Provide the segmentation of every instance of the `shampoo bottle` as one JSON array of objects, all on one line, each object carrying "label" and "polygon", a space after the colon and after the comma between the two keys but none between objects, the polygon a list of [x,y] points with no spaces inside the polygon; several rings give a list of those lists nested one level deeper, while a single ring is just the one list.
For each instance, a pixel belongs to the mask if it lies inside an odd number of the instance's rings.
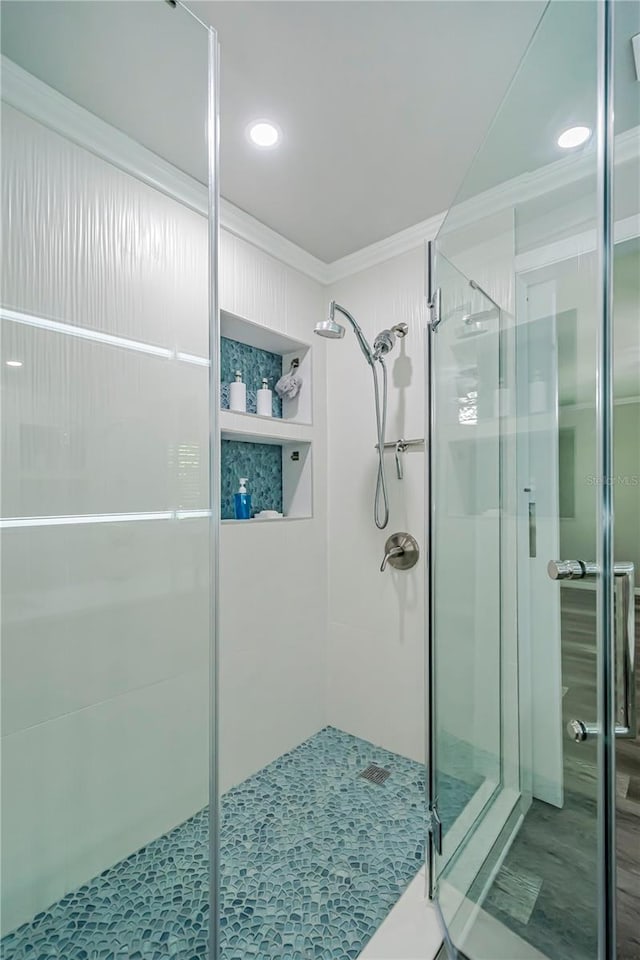
[{"label": "shampoo bottle", "polygon": [[262,381],[262,387],[257,392],[257,414],[263,416],[272,416],[272,392],[269,388],[268,379],[264,378]]},{"label": "shampoo bottle", "polygon": [[246,412],[246,384],[242,382],[242,375],[240,371],[235,371],[235,381],[229,385],[229,406],[230,410],[238,412]]},{"label": "shampoo bottle", "polygon": [[239,490],[234,496],[234,507],[236,520],[246,520],[251,518],[251,494],[247,492],[246,485],[248,482],[248,478],[240,478],[240,485]]}]

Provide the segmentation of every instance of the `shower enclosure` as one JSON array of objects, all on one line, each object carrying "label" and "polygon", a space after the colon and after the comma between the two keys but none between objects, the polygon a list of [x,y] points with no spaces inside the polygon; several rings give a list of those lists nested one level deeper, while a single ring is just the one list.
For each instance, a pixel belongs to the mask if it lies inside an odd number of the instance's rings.
[{"label": "shower enclosure", "polygon": [[[637,578],[640,536],[640,389],[639,212],[640,108],[630,42],[640,29],[639,5],[603,3],[549,4],[507,95],[430,250],[431,614],[430,622],[431,732],[429,757],[430,883],[450,957],[567,960],[640,956],[638,905],[640,807],[634,799],[640,763],[635,705],[638,610]],[[465,779],[472,795],[452,824],[441,779],[452,774]],[[556,143],[563,130],[580,124],[591,129],[587,143],[560,159]],[[621,858],[616,875],[616,838]]]},{"label": "shower enclosure", "polygon": [[[244,237],[240,210],[218,231],[217,35],[177,2],[9,2],[2,8],[2,490],[2,960],[353,960],[380,956],[376,935],[401,898],[430,917],[424,874],[449,956],[479,960],[617,960],[638,958],[640,753],[634,704],[640,553],[640,176],[640,113],[629,39],[640,32],[638,3],[550,3],[492,126],[426,257],[426,298],[421,248],[327,287]],[[254,385],[295,369],[303,388],[288,409],[273,398],[273,418],[231,411],[225,391],[239,365]],[[232,495],[240,475],[272,519],[233,520]],[[350,322],[372,371],[387,357],[390,381],[371,394],[370,374],[350,333],[338,347],[312,335],[340,338],[339,313]],[[560,158],[556,139],[575,124],[592,128],[588,142]],[[402,544],[418,542],[413,565],[393,565]],[[387,399],[387,447],[395,448],[395,469],[383,474]]]}]

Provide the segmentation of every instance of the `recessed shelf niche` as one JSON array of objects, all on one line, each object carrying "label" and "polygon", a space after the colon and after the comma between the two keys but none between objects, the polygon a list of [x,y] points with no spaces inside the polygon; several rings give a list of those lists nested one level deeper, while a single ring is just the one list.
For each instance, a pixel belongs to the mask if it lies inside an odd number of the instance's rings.
[{"label": "recessed shelf niche", "polygon": [[[236,369],[241,369],[247,386],[247,396],[259,386],[262,376],[271,376],[270,387],[274,388],[281,371],[288,372],[295,357],[298,361],[298,370],[303,382],[299,395],[291,401],[281,400],[281,416],[264,417],[252,412],[241,413],[224,408],[219,412],[222,444],[221,513],[223,523],[246,524],[308,518],[312,517],[312,379],[311,346],[281,333],[225,311],[221,311],[221,337],[228,341],[234,341],[239,345],[227,347],[227,363],[221,371],[223,386],[227,387],[234,374],[232,357],[244,358],[249,370],[250,383],[240,360]],[[283,511],[284,517],[267,521],[256,518],[249,520],[234,520],[233,494],[238,490],[240,476],[249,478],[248,490],[252,495],[252,511],[271,509]],[[264,352],[272,356],[253,356],[245,347]],[[281,365],[274,362],[273,355],[281,356]],[[280,404],[274,404],[274,412],[280,412]],[[261,371],[262,365],[269,370]]]},{"label": "recessed shelf niche", "polygon": [[[248,406],[250,392],[253,398],[263,375],[270,378],[269,386],[273,391],[276,381],[282,373],[288,372],[294,359],[299,361],[298,371],[303,384],[298,396],[292,400],[280,400],[274,396],[274,412],[281,412],[281,416],[257,419],[264,421],[282,421],[312,425],[312,379],[311,346],[281,333],[222,310],[221,315],[221,337],[228,341],[234,341],[242,347],[247,347],[281,357],[281,367],[277,371],[272,359],[255,357],[255,362],[251,364],[251,355],[247,353],[247,361],[252,367],[248,381],[244,369],[243,376],[247,385]],[[221,370],[222,388],[227,388],[233,377],[235,371],[230,368]],[[232,347],[224,350],[230,358],[235,353]],[[257,417],[255,413],[249,412],[240,416]],[[237,355],[242,357],[242,349],[237,349]],[[238,369],[242,369],[241,360]],[[261,373],[260,367],[266,368]]]},{"label": "recessed shelf niche", "polygon": [[280,519],[307,518],[312,517],[312,456],[310,443],[297,441],[281,442],[272,438],[261,437],[257,440],[240,439],[235,435],[222,431],[221,480],[221,518],[223,522],[252,523],[252,519],[235,521],[233,495],[238,489],[240,477],[249,477],[248,491],[252,494],[252,511],[277,510],[283,513],[284,517],[270,521],[276,523]]}]

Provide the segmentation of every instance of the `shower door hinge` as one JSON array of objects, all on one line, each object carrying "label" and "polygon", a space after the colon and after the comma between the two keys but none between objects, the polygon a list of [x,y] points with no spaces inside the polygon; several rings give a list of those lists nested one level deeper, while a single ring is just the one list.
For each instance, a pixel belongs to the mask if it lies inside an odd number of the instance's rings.
[{"label": "shower door hinge", "polygon": [[438,855],[442,855],[442,824],[438,813],[437,800],[433,805],[429,806],[427,814],[427,829],[432,838],[433,848]]},{"label": "shower door hinge", "polygon": [[438,326],[441,320],[441,289],[437,288],[433,293],[431,300],[428,302],[429,314],[429,324],[433,330]]}]

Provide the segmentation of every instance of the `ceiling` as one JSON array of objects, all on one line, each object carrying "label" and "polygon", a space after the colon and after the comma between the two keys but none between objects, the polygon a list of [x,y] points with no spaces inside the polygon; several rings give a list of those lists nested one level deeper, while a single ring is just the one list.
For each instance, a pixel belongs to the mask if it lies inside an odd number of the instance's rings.
[{"label": "ceiling", "polygon": [[[452,200],[543,11],[545,2],[458,0],[351,2],[217,2],[189,0],[189,7],[217,29],[221,45],[221,115],[222,191],[225,197],[324,261],[334,260],[445,210]],[[283,144],[276,150],[259,152],[246,141],[245,125],[255,117],[271,117],[283,128]]]},{"label": "ceiling", "polygon": [[[226,199],[323,261],[330,262],[447,209],[456,195],[544,9],[545,0],[355,0],[351,2],[246,0],[187,0],[191,11],[218,30],[221,47],[221,192]],[[201,181],[206,182],[207,33],[186,11],[158,0],[75,2],[71,0],[6,0],[2,4],[2,51],[24,68]],[[580,92],[574,77],[593,73],[590,26],[574,30],[584,11],[597,5],[553,2],[560,16],[558,30],[547,27],[549,46],[539,44],[533,84],[522,73],[518,96],[509,97],[511,105],[474,168],[478,186],[553,159],[530,117],[552,115],[556,125],[570,118]],[[258,117],[272,118],[283,130],[282,145],[271,151],[257,151],[245,138],[246,123]],[[566,59],[557,45],[569,49],[575,32],[575,56]],[[639,4],[618,4],[638,18]],[[558,102],[558,91],[567,88],[567,108]],[[543,138],[553,144],[551,128]]]},{"label": "ceiling", "polygon": [[[453,197],[544,7],[543,0],[392,2],[234,2],[191,2],[191,10],[218,30],[221,46],[221,191],[224,197],[323,261],[330,262],[444,210]],[[206,181],[206,153],[203,134],[206,114],[206,34],[184,11],[160,2],[31,2],[11,0],[2,4],[2,51],[26,69],[202,181]],[[283,129],[283,144],[275,151],[258,151],[246,141],[245,125],[256,117],[272,117]]]}]

